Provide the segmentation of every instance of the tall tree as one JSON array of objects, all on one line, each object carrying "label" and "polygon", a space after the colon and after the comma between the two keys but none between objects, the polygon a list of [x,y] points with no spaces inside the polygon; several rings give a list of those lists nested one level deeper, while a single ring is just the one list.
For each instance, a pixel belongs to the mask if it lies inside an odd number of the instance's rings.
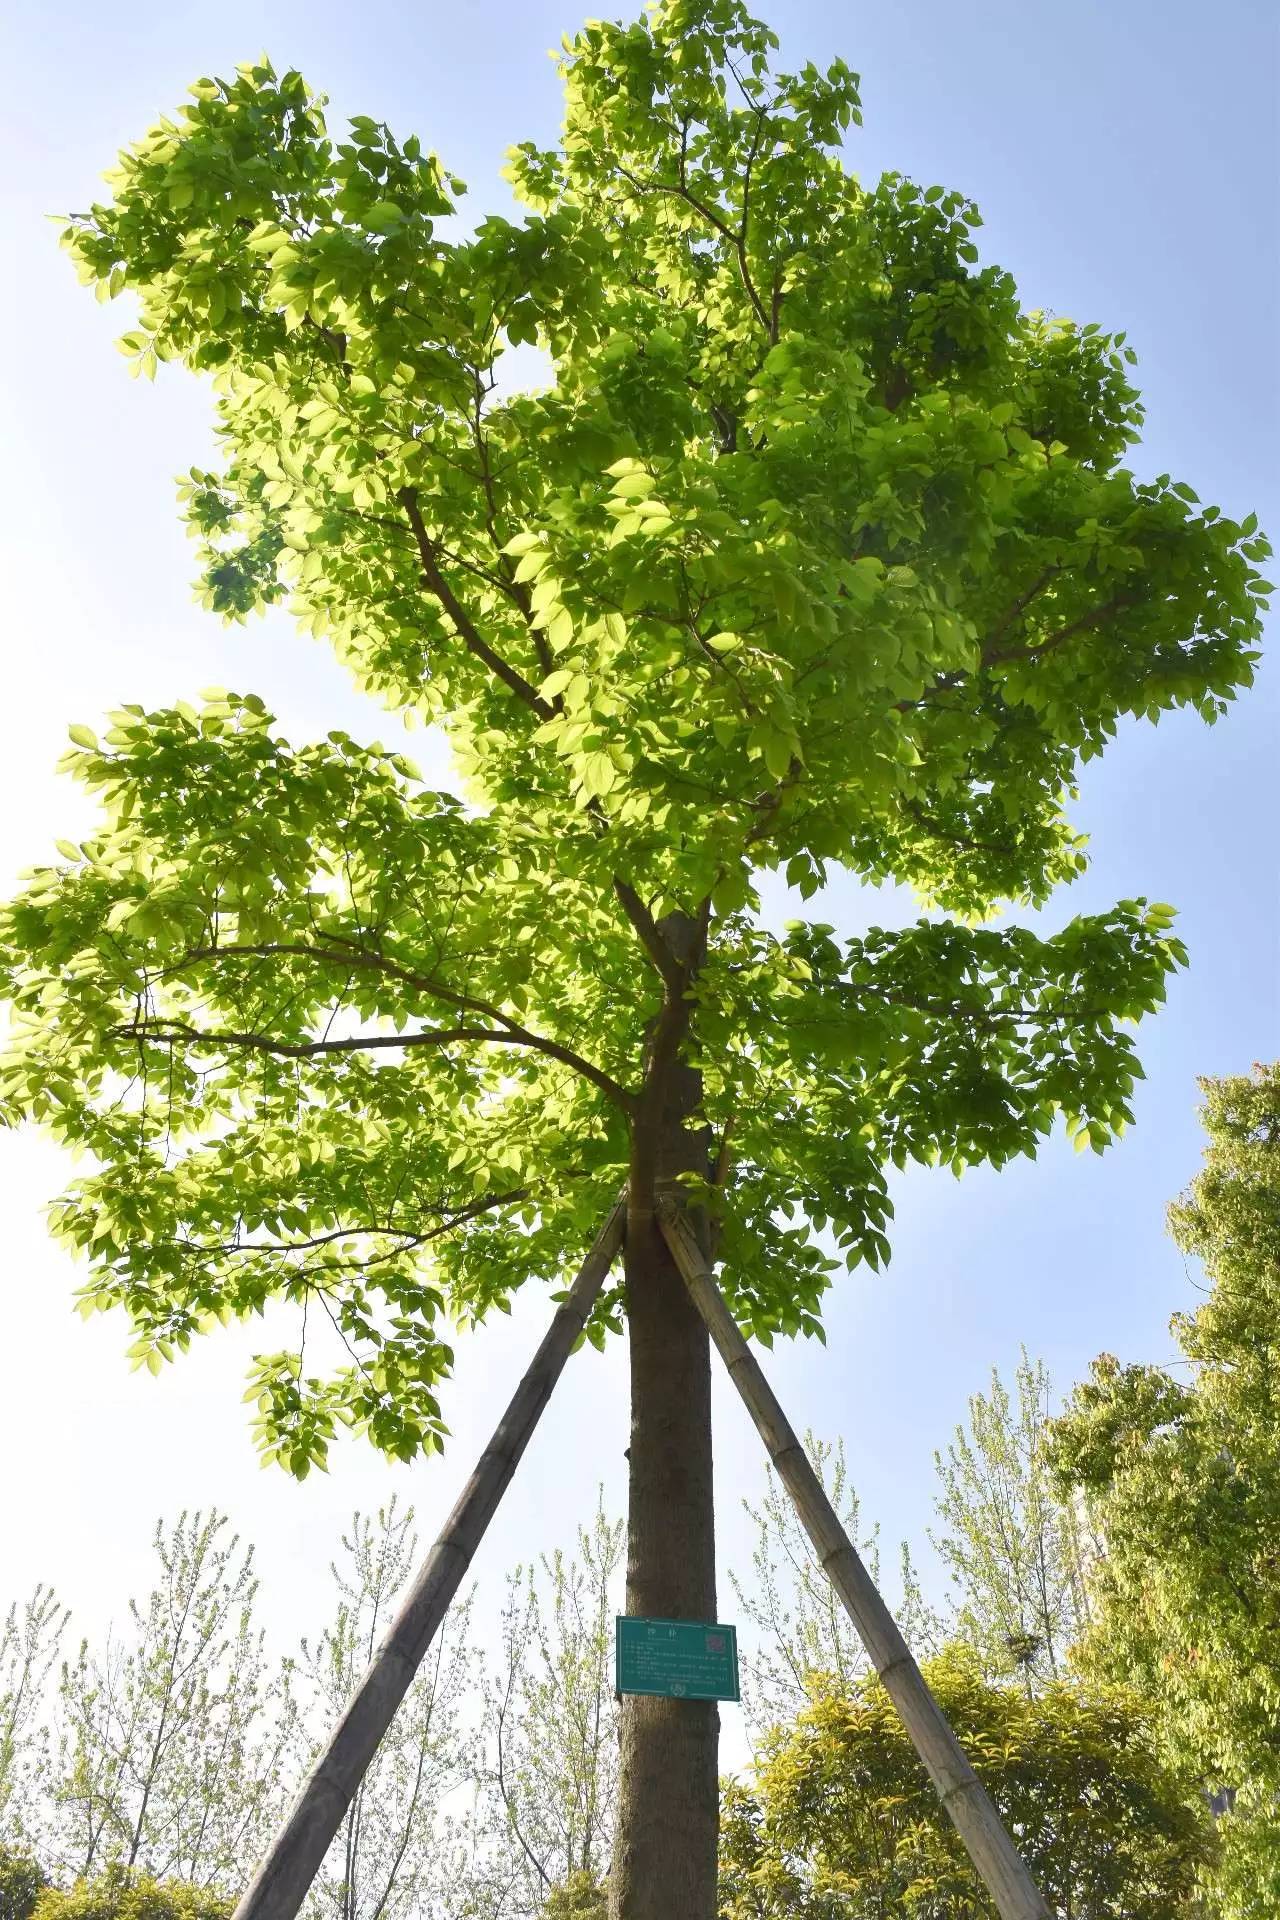
[{"label": "tall tree", "polygon": [[[314,1920],[406,1920],[423,1913],[449,1920],[469,1911],[465,1811],[450,1813],[450,1802],[475,1771],[475,1733],[464,1724],[466,1694],[475,1676],[475,1654],[469,1642],[469,1602],[453,1611],[407,1695],[349,1811],[308,1905]],[[300,1670],[312,1693],[309,1733],[322,1742],[371,1658],[392,1617],[396,1597],[416,1566],[418,1544],[412,1507],[399,1511],[394,1500],[374,1517],[355,1514],[332,1571],[338,1597],[333,1617],[314,1640],[303,1643]]]},{"label": "tall tree", "polygon": [[[401,1457],[438,1446],[446,1316],[466,1325],[530,1280],[555,1281],[627,1178],[625,1277],[601,1299],[594,1336],[627,1326],[632,1392],[627,1609],[637,1614],[714,1615],[715,1570],[708,1342],[654,1221],[655,1186],[680,1181],[704,1225],[714,1215],[730,1304],[753,1335],[814,1333],[834,1265],[809,1233],[827,1224],[849,1266],[886,1258],[886,1162],[1005,1163],[1064,1119],[1080,1145],[1102,1149],[1125,1122],[1136,1063],[1124,1022],[1156,1006],[1181,952],[1167,908],[1129,900],[1047,937],[975,924],[1001,900],[1040,904],[1086,860],[1065,812],[1079,761],[1104,749],[1121,720],[1187,704],[1212,720],[1252,673],[1264,542],[1164,476],[1141,482],[1121,464],[1141,418],[1122,337],[1021,311],[1010,276],[978,261],[976,209],[960,194],[890,176],[865,189],[839,158],[859,97],[848,65],[773,72],[774,37],[735,0],[666,0],[633,26],[592,23],[565,46],[562,144],[512,154],[523,221],[484,217],[469,238],[447,224],[462,187],[421,145],[364,116],[335,144],[301,77],[260,63],[212,80],[122,156],[109,201],[72,220],[66,242],[86,281],[140,301],[125,350],[144,374],[173,359],[213,377],[224,464],[184,485],[209,607],[231,618],[285,600],[374,696],[444,728],[472,806],[425,788],[401,757],[342,736],[290,748],[252,694],[114,716],[104,741],[77,726],[71,764],[104,801],[100,829],[36,874],[3,922],[16,1029],[3,1099],[94,1156],[55,1223],[93,1262],[85,1304],[128,1311],[141,1360],[157,1367],[216,1319],[293,1302],[298,1338],[257,1363],[264,1450],[301,1473],[346,1422]],[[714,1704],[628,1699],[623,1716],[614,1920],[711,1920],[715,1904],[718,1722]],[[833,874],[912,884],[936,917],[843,944],[819,921],[769,933],[755,917],[755,875],[771,867],[808,898]],[[540,345],[552,379],[533,394],[496,391],[506,346]],[[308,1313],[335,1322],[351,1362],[325,1374],[302,1339]]]},{"label": "tall tree", "polygon": [[61,1863],[75,1876],[95,1874],[112,1865],[206,1887],[234,1889],[281,1807],[280,1767],[289,1744],[292,1712],[278,1677],[268,1674],[262,1640],[251,1617],[256,1589],[251,1550],[242,1552],[223,1515],[196,1512],[155,1533],[160,1579],[143,1605],[131,1600],[127,1632],[94,1650],[84,1641],[75,1660],[64,1665],[60,1687],[63,1741],[58,1795]]},{"label": "tall tree", "polygon": [[1171,1327],[1191,1368],[1188,1377],[1102,1355],[1055,1428],[1055,1460],[1067,1484],[1085,1491],[1106,1547],[1094,1580],[1099,1612],[1082,1652],[1094,1673],[1128,1676],[1156,1706],[1165,1736],[1179,1759],[1195,1768],[1220,1808],[1236,1808],[1222,1826],[1227,1844],[1225,1911],[1247,1920],[1275,1911],[1280,1895],[1280,1526],[1280,1066],[1270,1064],[1244,1076],[1204,1081],[1205,1167],[1169,1216],[1175,1242],[1202,1263],[1211,1288],[1196,1312],[1175,1314]]},{"label": "tall tree", "polygon": [[941,1488],[935,1505],[944,1528],[933,1541],[951,1575],[958,1599],[956,1630],[979,1654],[989,1675],[1020,1674],[1029,1689],[1065,1677],[1067,1654],[1088,1621],[1087,1572],[1094,1554],[1087,1520],[1076,1497],[1063,1495],[1047,1456],[1053,1390],[1044,1362],[1032,1362],[1024,1351],[1015,1373],[1014,1396],[993,1369],[990,1392],[970,1398],[968,1425],[958,1427],[945,1455],[935,1454]]}]

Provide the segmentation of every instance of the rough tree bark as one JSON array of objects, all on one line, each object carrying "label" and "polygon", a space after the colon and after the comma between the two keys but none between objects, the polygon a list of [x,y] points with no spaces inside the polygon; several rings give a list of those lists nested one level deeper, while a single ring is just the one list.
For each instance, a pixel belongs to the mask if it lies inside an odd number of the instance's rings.
[{"label": "rough tree bark", "polygon": [[[645,1095],[635,1128],[629,1186],[625,1267],[631,1398],[626,1608],[629,1615],[714,1620],[716,1607],[710,1360],[709,1339],[654,1215],[655,1191],[685,1171],[708,1172],[706,1131],[687,1124],[701,1101],[701,1076],[679,1057],[688,1022],[686,992],[701,959],[704,924],[673,914],[659,930],[678,963],[681,979],[669,978],[664,1009],[650,1036]],[[719,1714],[714,1703],[629,1696],[623,1701],[619,1804],[609,1898],[610,1920],[716,1920]]]}]

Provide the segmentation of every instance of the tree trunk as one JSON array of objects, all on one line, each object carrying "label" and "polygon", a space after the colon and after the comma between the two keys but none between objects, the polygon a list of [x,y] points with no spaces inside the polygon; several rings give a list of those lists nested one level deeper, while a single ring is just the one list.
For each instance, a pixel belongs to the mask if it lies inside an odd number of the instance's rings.
[{"label": "tree trunk", "polygon": [[[716,1600],[709,1338],[654,1217],[654,1188],[682,1171],[708,1172],[706,1133],[685,1126],[701,1101],[700,1075],[675,1059],[662,1071],[650,1127],[638,1126],[629,1190],[625,1266],[631,1393],[626,1609],[631,1616],[714,1620]],[[609,1895],[609,1920],[716,1920],[719,1717],[715,1703],[628,1695],[622,1703],[620,1791]]]}]

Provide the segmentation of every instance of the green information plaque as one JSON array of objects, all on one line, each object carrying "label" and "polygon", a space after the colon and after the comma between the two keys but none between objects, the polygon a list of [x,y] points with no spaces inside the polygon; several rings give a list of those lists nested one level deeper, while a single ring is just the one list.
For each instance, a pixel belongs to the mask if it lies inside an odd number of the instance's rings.
[{"label": "green information plaque", "polygon": [[697,1700],[740,1700],[736,1628],[718,1623],[617,1616],[616,1621],[616,1689],[619,1694],[637,1694]]}]

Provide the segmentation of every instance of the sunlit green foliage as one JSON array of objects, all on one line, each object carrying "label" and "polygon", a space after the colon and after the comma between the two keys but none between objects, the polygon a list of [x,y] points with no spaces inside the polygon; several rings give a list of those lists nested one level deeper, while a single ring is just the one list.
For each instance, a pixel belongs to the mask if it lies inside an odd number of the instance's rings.
[{"label": "sunlit green foliage", "polygon": [[[402,1457],[439,1444],[449,1320],[475,1321],[529,1278],[555,1280],[596,1227],[681,1050],[702,1069],[707,1127],[734,1135],[721,1238],[728,1296],[752,1333],[814,1332],[832,1266],[809,1232],[827,1225],[850,1266],[887,1257],[887,1162],[966,1164],[1032,1152],[1060,1116],[1083,1147],[1103,1148],[1124,1125],[1137,1062],[1120,1024],[1156,1007],[1181,952],[1167,907],[1132,900],[1044,937],[978,925],[1003,901],[1040,904],[1086,860],[1066,815],[1079,763],[1104,748],[1122,720],[1188,705],[1212,720],[1252,673],[1265,542],[1166,478],[1140,482],[1120,464],[1140,421],[1123,337],[1021,311],[1009,275],[979,260],[977,210],[961,195],[891,176],[864,188],[841,158],[860,100],[848,66],[771,72],[774,37],[734,0],[669,0],[632,26],[590,25],[565,47],[562,147],[513,151],[510,176],[527,212],[455,232],[460,183],[418,143],[363,117],[335,141],[300,76],[260,63],[211,80],[121,157],[110,200],[70,224],[65,240],[86,282],[140,302],[124,351],[145,374],[172,360],[213,376],[223,460],[183,486],[209,607],[232,619],[283,600],[383,703],[446,729],[469,802],[427,791],[402,759],[339,736],[292,748],[251,696],[114,716],[104,741],[74,728],[73,768],[104,800],[100,830],[32,878],[1,934],[18,1026],[2,1098],[92,1157],[54,1221],[92,1260],[85,1307],[128,1310],[139,1362],[155,1366],[213,1322],[291,1300],[300,1331],[254,1375],[262,1447],[300,1474],[347,1422]],[[935,918],[844,945],[821,923],[768,933],[754,919],[756,875],[778,868],[806,900],[833,874],[911,883]],[[514,395],[498,386],[503,351],[525,342],[547,356],[547,385]],[[338,1328],[351,1362],[331,1372],[303,1350],[305,1315]],[[678,909],[700,930],[694,955],[674,953],[661,928]],[[618,1326],[619,1295],[607,1294],[590,1335]]]},{"label": "sunlit green foliage", "polygon": [[564,1885],[553,1889],[549,1896],[543,1911],[546,1920],[603,1920],[606,1913],[606,1897],[602,1888],[586,1873],[574,1873]]},{"label": "sunlit green foliage", "polygon": [[1064,1479],[1084,1490],[1106,1545],[1093,1577],[1099,1613],[1081,1651],[1093,1673],[1130,1676],[1156,1709],[1161,1731],[1175,1753],[1236,1810],[1223,1824],[1230,1885],[1223,1912],[1249,1920],[1273,1912],[1280,1895],[1280,1481],[1280,1067],[1270,1064],[1247,1076],[1205,1081],[1206,1165],[1171,1214],[1172,1233],[1183,1251],[1200,1259],[1212,1286],[1202,1306],[1174,1317],[1173,1330],[1192,1369],[1185,1379],[1151,1366],[1122,1366],[1110,1356],[1100,1357],[1055,1430],[1056,1457]]},{"label": "sunlit green foliage", "polygon": [[114,1864],[94,1879],[77,1881],[69,1891],[46,1887],[32,1911],[32,1920],[228,1920],[234,1903],[209,1889],[178,1880],[159,1880]]},{"label": "sunlit green foliage", "polygon": [[[722,1840],[721,1911],[724,1920],[875,1920],[892,1913],[918,1920],[986,1920],[998,1910],[982,1889],[881,1684],[872,1678],[851,1691],[831,1690],[771,1743],[753,1788],[728,1789]],[[1116,1689],[1082,1693],[1056,1682],[1033,1701],[1021,1690],[985,1683],[971,1657],[956,1650],[925,1665],[931,1689],[963,1743],[1052,1911],[1092,1920],[1171,1920],[1192,1913],[1197,1867],[1213,1852],[1209,1815],[1195,1809],[1185,1784],[1158,1759],[1144,1711],[1135,1696]]]}]

